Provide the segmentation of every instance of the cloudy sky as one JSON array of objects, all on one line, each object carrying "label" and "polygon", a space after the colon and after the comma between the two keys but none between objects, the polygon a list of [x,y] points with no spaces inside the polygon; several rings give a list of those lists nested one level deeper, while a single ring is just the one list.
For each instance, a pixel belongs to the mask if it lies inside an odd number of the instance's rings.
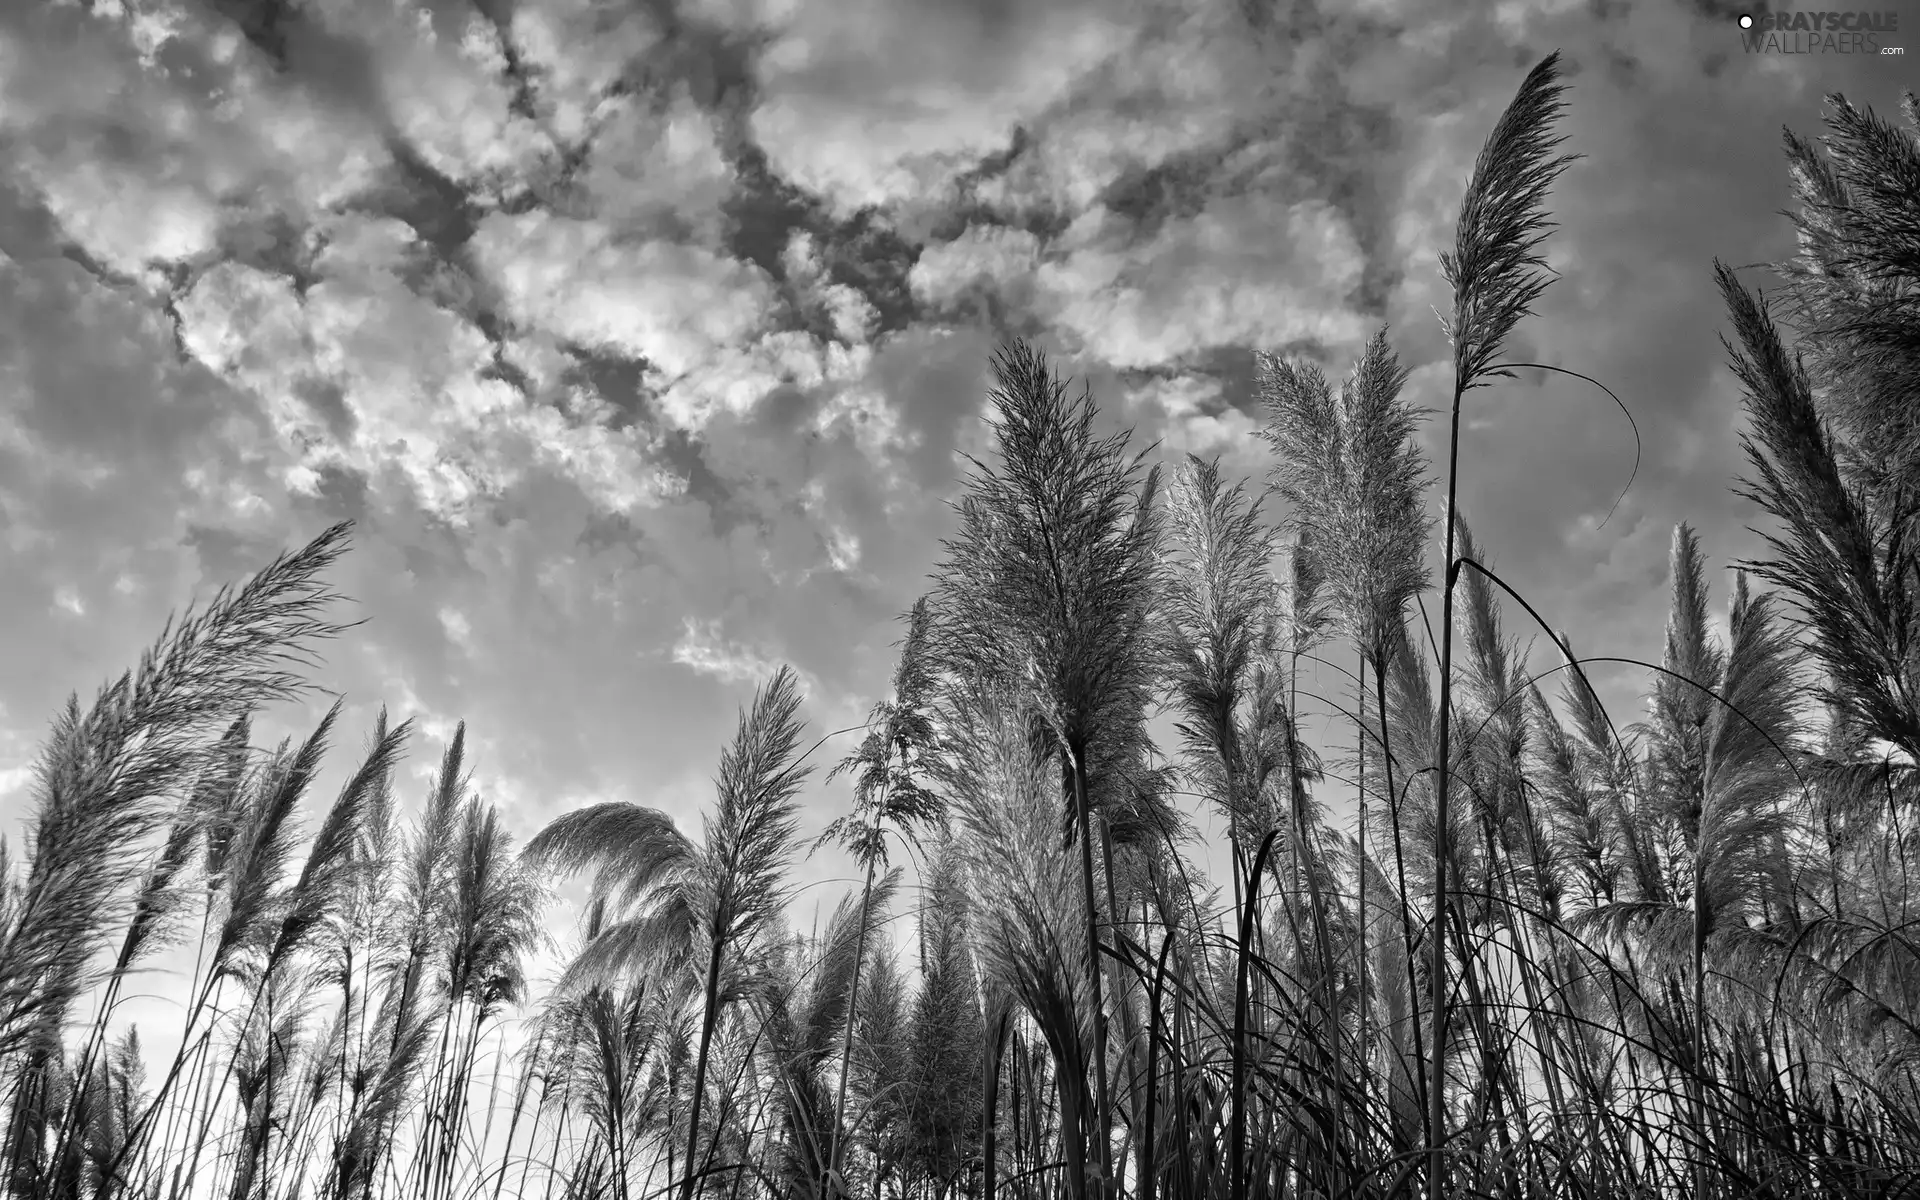
[{"label": "cloudy sky", "polygon": [[[1255,348],[1312,355],[1339,374],[1372,330],[1387,323],[1421,403],[1435,404],[1450,370],[1435,310],[1449,305],[1437,269],[1473,153],[1532,62],[1558,47],[1568,63],[1572,168],[1554,198],[1556,282],[1513,355],[1598,375],[1633,407],[1645,445],[1637,483],[1605,529],[1596,528],[1633,466],[1628,426],[1604,395],[1570,381],[1531,379],[1472,397],[1463,503],[1498,564],[1589,652],[1658,656],[1667,540],[1675,520],[1694,521],[1716,563],[1752,549],[1750,507],[1735,498],[1737,399],[1723,361],[1709,262],[1754,263],[1791,250],[1781,125],[1815,133],[1825,91],[1891,111],[1915,74],[1904,58],[1743,53],[1732,5],[1628,0],[1281,0],[19,0],[0,10],[0,826],[18,830],[32,752],[56,703],[127,666],[167,613],[344,517],[358,522],[354,548],[334,578],[369,622],[331,650],[322,684],[345,695],[344,759],[383,702],[423,723],[410,765],[426,771],[456,720],[469,721],[477,781],[523,838],[560,810],[611,797],[695,815],[736,711],[777,662],[802,672],[815,731],[853,724],[884,688],[898,626],[948,533],[958,451],[978,449],[988,353],[1002,338],[1033,336],[1162,455],[1221,454],[1234,475],[1265,472],[1250,379]],[[845,793],[816,788],[806,829],[822,826]],[[1629,705],[1640,680],[1619,675],[1612,696]]]}]

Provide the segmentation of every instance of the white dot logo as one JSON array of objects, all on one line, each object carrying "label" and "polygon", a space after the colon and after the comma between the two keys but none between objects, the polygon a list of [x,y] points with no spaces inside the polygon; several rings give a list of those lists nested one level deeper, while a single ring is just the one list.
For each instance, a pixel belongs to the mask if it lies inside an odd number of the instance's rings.
[{"label": "white dot logo", "polygon": [[1754,17],[1748,14],[1743,14],[1738,17],[1738,24],[1741,29],[1749,29],[1753,27],[1754,23]]}]

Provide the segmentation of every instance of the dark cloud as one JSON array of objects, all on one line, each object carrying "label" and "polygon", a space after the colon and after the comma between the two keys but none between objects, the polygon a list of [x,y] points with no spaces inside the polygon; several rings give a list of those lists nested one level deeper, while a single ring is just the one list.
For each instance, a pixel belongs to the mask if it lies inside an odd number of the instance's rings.
[{"label": "dark cloud", "polygon": [[621,429],[639,422],[652,423],[648,401],[652,392],[647,380],[649,365],[644,359],[636,359],[583,346],[568,346],[571,359],[569,374],[583,383],[615,411],[609,423],[611,428]]},{"label": "dark cloud", "polygon": [[242,35],[271,64],[299,86],[341,111],[378,116],[384,93],[376,60],[368,41],[351,33],[337,32],[294,0],[201,0],[206,6]]},{"label": "dark cloud", "polygon": [[295,381],[294,393],[327,428],[335,440],[346,441],[352,438],[357,421],[356,415],[346,402],[344,389],[336,382],[307,376]]},{"label": "dark cloud", "polygon": [[285,0],[206,0],[212,9],[232,22],[245,38],[277,64],[285,65],[288,57],[289,36],[304,22],[298,5]]},{"label": "dark cloud", "polygon": [[722,114],[736,114],[750,103],[755,92],[753,58],[765,39],[756,31],[737,31],[687,13],[688,6],[671,0],[641,0],[636,6],[660,34],[641,62],[631,85],[644,90],[660,90],[668,82],[684,85],[697,105]]},{"label": "dark cloud", "polygon": [[363,201],[374,211],[393,216],[407,223],[443,260],[456,261],[474,233],[481,211],[472,193],[434,167],[403,140],[392,143],[393,164],[382,188],[366,196]]},{"label": "dark cloud", "polygon": [[841,220],[834,217],[823,201],[776,174],[762,149],[748,141],[734,145],[730,157],[736,172],[736,189],[723,206],[728,218],[726,246],[735,256],[755,264],[782,286],[782,328],[802,329],[827,339],[835,336],[830,322],[817,305],[793,291],[785,257],[796,233],[812,238],[830,282],[855,289],[874,309],[877,319],[873,335],[879,337],[904,329],[917,313],[907,281],[920,247],[903,236],[880,211],[866,207]]},{"label": "dark cloud", "polygon": [[329,464],[318,468],[313,501],[327,524],[343,520],[364,521],[369,510],[369,484],[365,475],[353,469]]},{"label": "dark cloud", "polygon": [[196,555],[203,578],[217,580],[238,579],[250,574],[280,551],[281,547],[260,539],[246,536],[231,529],[190,523],[181,542]]},{"label": "dark cloud", "polygon": [[231,219],[220,229],[217,252],[220,258],[289,278],[298,294],[303,294],[315,281],[312,262],[315,246],[305,230],[287,213],[277,210],[242,212]]},{"label": "dark cloud", "polygon": [[878,319],[875,337],[881,337],[907,327],[917,315],[907,280],[918,257],[919,247],[901,236],[876,209],[863,209],[850,219],[823,230],[823,255],[831,281],[856,289],[875,309]]},{"label": "dark cloud", "polygon": [[[648,363],[573,346],[573,367],[581,381],[616,411],[608,427],[618,429],[638,426],[650,436],[649,456],[658,467],[684,486],[684,503],[703,505],[710,515],[716,534],[724,535],[752,514],[737,501],[727,483],[709,467],[702,437],[664,422],[647,379]],[[806,400],[791,386],[778,390],[760,409],[768,421],[777,419],[776,413]],[[784,406],[775,398],[782,394],[790,396]],[[626,519],[620,516],[621,528],[628,528]]]},{"label": "dark cloud", "polygon": [[784,282],[786,274],[783,256],[793,231],[818,223],[819,201],[773,172],[763,151],[749,143],[734,146],[730,157],[737,175],[736,189],[722,207],[728,219],[727,248],[736,257],[753,263],[775,280]]}]

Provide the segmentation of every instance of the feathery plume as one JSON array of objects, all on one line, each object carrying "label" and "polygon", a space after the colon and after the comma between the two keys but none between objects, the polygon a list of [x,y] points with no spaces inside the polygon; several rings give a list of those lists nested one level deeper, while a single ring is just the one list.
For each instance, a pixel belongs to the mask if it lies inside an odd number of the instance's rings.
[{"label": "feathery plume", "polygon": [[1549,156],[1565,139],[1550,132],[1564,110],[1559,54],[1555,51],[1533,68],[1495,127],[1476,160],[1458,220],[1454,250],[1441,253],[1442,273],[1455,294],[1454,316],[1445,328],[1454,348],[1456,393],[1463,393],[1509,372],[1492,369],[1507,337],[1545,289],[1550,279],[1539,247],[1555,223],[1547,219],[1543,203],[1554,181],[1579,155]]},{"label": "feathery plume", "polygon": [[1414,436],[1420,416],[1400,396],[1407,373],[1399,366],[1382,330],[1371,339],[1336,401],[1326,377],[1313,364],[1284,362],[1271,355],[1260,356],[1261,386],[1267,417],[1261,432],[1279,459],[1270,473],[1277,491],[1291,506],[1284,524],[1297,533],[1338,622],[1370,657],[1411,599],[1428,584],[1422,549],[1431,522],[1421,509],[1427,478]]}]

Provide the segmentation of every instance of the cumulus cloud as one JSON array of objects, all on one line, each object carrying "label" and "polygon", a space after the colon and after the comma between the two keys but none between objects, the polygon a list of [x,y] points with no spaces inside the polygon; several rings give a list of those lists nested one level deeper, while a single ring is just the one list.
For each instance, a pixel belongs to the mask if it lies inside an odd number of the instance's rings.
[{"label": "cumulus cloud", "polygon": [[702,674],[710,675],[727,682],[741,682],[762,679],[776,671],[778,664],[736,641],[726,638],[715,621],[698,621],[690,617],[685,620],[684,632],[671,649],[672,661]]},{"label": "cumulus cloud", "polygon": [[1364,335],[1365,321],[1346,307],[1345,296],[1359,283],[1362,262],[1352,235],[1339,215],[1324,203],[1280,208],[1244,198],[1221,202],[1188,219],[1168,221],[1152,240],[1138,244],[1127,237],[1123,222],[1097,209],[1065,234],[1065,256],[1039,268],[1039,308],[1055,327],[1073,336],[1083,353],[1117,367],[1149,367],[1217,346],[1349,343]]},{"label": "cumulus cloud", "polygon": [[515,320],[579,343],[645,360],[670,377],[684,377],[721,348],[747,338],[763,325],[768,297],[766,282],[756,269],[696,247],[662,242],[629,243],[616,239],[606,224],[536,212],[517,216],[490,216],[476,232],[472,251],[483,275],[501,294],[507,313]]},{"label": "cumulus cloud", "polygon": [[957,238],[925,248],[909,276],[914,293],[923,302],[934,305],[948,304],[976,287],[991,292],[1014,288],[1027,279],[1037,267],[1042,241],[1029,231],[988,224],[969,225]]},{"label": "cumulus cloud", "polygon": [[781,22],[759,65],[760,98],[750,124],[777,170],[845,210],[917,199],[944,188],[952,179],[1004,145],[1011,130],[1065,100],[1081,75],[1131,49],[1135,31],[1095,4],[965,5],[858,0],[854,3],[799,5]]}]

